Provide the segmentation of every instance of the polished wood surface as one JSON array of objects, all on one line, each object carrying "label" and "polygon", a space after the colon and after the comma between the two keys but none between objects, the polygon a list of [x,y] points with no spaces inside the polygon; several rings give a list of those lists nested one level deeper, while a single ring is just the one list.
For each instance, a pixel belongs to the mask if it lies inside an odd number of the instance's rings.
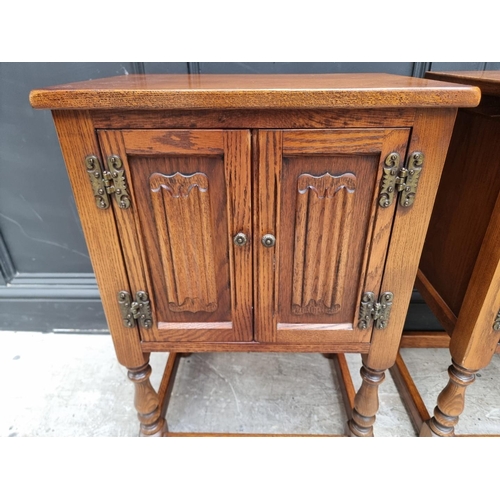
[{"label": "polished wood surface", "polygon": [[500,96],[500,71],[466,71],[444,72],[426,72],[426,78],[434,80],[438,80],[446,82],[452,82],[461,84],[472,85],[479,87],[482,94],[489,95]]},{"label": "polished wood surface", "polygon": [[117,230],[114,214],[111,210],[98,210],[95,206],[95,199],[91,189],[85,165],[86,155],[100,156],[99,146],[96,138],[92,121],[88,113],[84,111],[59,111],[55,110],[53,116],[58,136],[84,233],[110,331],[119,362],[130,368],[141,367],[146,360],[141,348],[138,329],[125,327],[116,300],[117,292],[130,289],[129,279],[123,260],[121,240]]},{"label": "polished wood surface", "polygon": [[100,79],[33,90],[30,95],[30,102],[34,108],[68,109],[224,109],[270,108],[274,109],[289,108],[327,108],[438,107],[474,106],[478,104],[480,95],[476,88],[395,75],[376,74],[230,75],[129,75]]},{"label": "polished wood surface", "polygon": [[440,177],[453,127],[456,111],[448,109],[440,110],[418,111],[409,146],[409,151],[425,151],[425,164],[427,168],[420,178],[419,191],[414,204],[410,209],[398,205],[395,216],[381,288],[381,292],[390,291],[399,299],[392,305],[391,318],[387,328],[383,330],[374,329],[371,341],[372,345],[369,354],[368,367],[379,370],[385,370],[394,364],[398,350],[416,275],[420,257]]},{"label": "polished wood surface", "polygon": [[[179,353],[212,351],[341,353],[336,362],[343,383],[351,436],[371,436],[378,406],[378,386],[395,360],[419,259],[457,107],[477,104],[478,89],[389,75],[215,76],[196,78],[160,75],[150,77],[120,77],[32,92],[32,102],[38,106],[85,108],[89,111],[55,111],[55,116],[70,117],[69,123],[57,121],[72,183],[85,194],[78,206],[82,219],[94,222],[86,241],[97,250],[90,253],[101,278],[103,300],[121,363],[128,367],[136,387],[136,405],[143,435],[169,434],[163,419],[179,357],[172,354],[158,395],[149,384],[148,352],[160,351]],[[114,205],[107,212],[96,208],[87,173],[79,164],[89,153],[99,156],[104,166],[109,155],[121,157],[130,192],[131,206],[125,211]],[[402,207],[397,199],[388,207],[381,207],[379,196],[386,156],[396,151],[404,163],[406,155],[421,150],[426,156],[414,205]],[[153,316],[152,328],[124,328],[116,298],[116,285],[133,293],[145,289],[150,297]],[[359,322],[361,295],[370,290],[378,300],[383,291],[395,293],[387,329],[362,328]],[[343,356],[345,352],[363,353],[362,384],[356,396]],[[101,232],[100,217],[115,219],[111,235]],[[86,131],[78,138],[76,152],[71,152],[71,140],[81,131],[80,118]],[[265,234],[276,236],[276,244],[268,247],[261,242]],[[248,241],[240,247],[232,238],[243,231]],[[106,247],[116,260],[105,261]],[[129,284],[118,281],[125,275]]]},{"label": "polished wood surface", "polygon": [[364,113],[354,113],[349,109],[326,108],[324,109],[249,109],[199,110],[145,110],[137,111],[133,110],[117,111],[101,110],[97,109],[89,111],[96,127],[102,129],[128,129],[173,128],[177,129],[236,128],[264,129],[304,128],[305,129],[377,127],[382,123],[384,127],[410,127],[413,123],[415,112],[415,108],[374,108],[366,109]]},{"label": "polished wood surface", "polygon": [[165,421],[161,414],[161,403],[157,393],[152,386],[150,381],[151,369],[150,364],[146,364],[136,369],[132,369],[128,371],[128,378],[134,383],[135,391],[134,403],[140,424],[140,435],[145,437],[148,436],[156,436],[161,437],[165,430]]},{"label": "polished wood surface", "polygon": [[345,355],[344,353],[338,353],[327,356],[331,358],[339,381],[342,397],[348,420],[350,420],[352,416],[352,410],[354,406],[356,391],[352,379]]}]

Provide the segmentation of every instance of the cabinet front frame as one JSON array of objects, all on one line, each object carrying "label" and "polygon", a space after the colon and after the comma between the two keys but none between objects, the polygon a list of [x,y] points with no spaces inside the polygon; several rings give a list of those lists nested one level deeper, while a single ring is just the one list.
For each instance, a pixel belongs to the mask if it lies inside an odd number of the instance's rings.
[{"label": "cabinet front frame", "polygon": [[[428,137],[426,127],[431,126],[432,132],[440,137],[433,149],[439,152],[438,157],[444,155],[440,144],[445,144],[447,132],[453,124],[456,109],[435,109],[394,108],[386,109],[345,110],[341,109],[323,110],[290,110],[272,111],[243,110],[219,111],[215,110],[145,111],[94,110],[84,113],[95,132],[104,127],[112,129],[142,128],[146,129],[169,128],[212,129],[222,125],[237,128],[333,128],[412,127],[411,144],[417,146],[435,143],[435,137]],[[275,343],[269,344],[254,342],[193,342],[139,341],[143,353],[160,351],[185,352],[221,351],[262,352],[351,352],[368,353],[373,339],[369,342],[337,342],[330,344],[295,343],[291,344]],[[116,346],[133,344],[137,342],[133,332],[122,331],[122,327],[115,312],[119,307],[114,303],[116,290],[101,279],[99,284],[102,296],[106,296],[105,311]],[[397,307],[399,317],[389,332],[391,351],[383,354],[384,345],[388,343],[382,339],[384,334],[377,335],[375,339],[378,347],[373,355],[382,360],[392,358],[392,350],[397,349],[401,326],[413,285],[406,285],[407,292],[402,304]],[[63,132],[60,136],[61,144],[68,149],[70,145],[64,136],[64,121],[76,120],[81,111],[53,111],[56,122]],[[433,200],[436,191],[428,186],[440,178],[439,161],[429,168],[433,173],[420,189],[427,192],[422,196],[422,204]],[[388,267],[393,268],[402,262],[405,246],[400,241],[390,244],[395,261]],[[93,264],[97,276],[105,276],[108,272],[106,264],[93,258]],[[74,179],[80,176],[80,167],[75,161],[67,161],[70,177]],[[418,220],[418,215],[408,218],[405,210],[398,206],[395,222],[401,216],[408,220]],[[78,206],[80,212],[95,209],[90,199]],[[423,227],[429,222],[424,218],[419,224],[419,240]],[[94,148],[84,147],[85,153],[99,154]],[[81,142],[88,145],[96,140],[83,137]],[[123,352],[122,359],[127,355],[127,347],[118,349],[117,353]],[[411,266],[405,265],[405,272],[410,271]],[[445,130],[439,132],[439,126],[444,126]],[[83,191],[83,182],[76,181],[76,185],[82,184]],[[111,246],[120,245],[117,240]],[[390,281],[387,272],[385,282]],[[125,267],[124,271],[129,274],[129,270]],[[398,280],[401,272],[397,272]]]}]

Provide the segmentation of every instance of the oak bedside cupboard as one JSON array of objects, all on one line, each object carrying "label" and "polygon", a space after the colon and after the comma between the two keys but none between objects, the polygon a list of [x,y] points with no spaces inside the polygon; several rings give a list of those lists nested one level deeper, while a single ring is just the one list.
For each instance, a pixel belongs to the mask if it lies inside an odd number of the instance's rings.
[{"label": "oak bedside cupboard", "polygon": [[[29,98],[34,108],[51,108],[118,359],[127,369],[136,389],[135,403],[143,436],[170,435],[164,417],[180,353],[206,351],[356,353],[363,354],[362,384],[353,401],[348,426],[350,435],[371,436],[378,406],[378,387],[395,361],[427,227],[458,107],[477,106],[481,92],[475,87],[384,74],[324,75],[130,75],[33,90]],[[168,350],[170,355],[158,393],[150,385],[149,353]]]},{"label": "oak bedside cupboard", "polygon": [[[423,435],[451,436],[455,434],[455,427],[464,408],[464,399],[467,386],[473,383],[477,371],[487,366],[498,347],[500,336],[500,71],[466,71],[444,73],[430,72],[425,75],[428,79],[479,86],[482,95],[481,104],[475,109],[459,110],[442,177],[424,246],[416,284],[420,292],[450,337],[436,334],[426,334],[425,345],[440,347],[449,346],[453,363],[449,368],[449,383],[439,396],[433,417],[431,419],[422,403],[417,404],[424,412],[412,411]],[[420,396],[404,388],[410,406],[415,406]],[[411,337],[409,333],[404,343],[418,340],[418,335]]]}]

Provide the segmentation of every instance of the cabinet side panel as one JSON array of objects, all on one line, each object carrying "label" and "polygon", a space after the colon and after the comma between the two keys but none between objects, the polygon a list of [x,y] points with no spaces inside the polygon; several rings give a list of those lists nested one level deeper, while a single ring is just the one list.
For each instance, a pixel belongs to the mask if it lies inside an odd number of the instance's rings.
[{"label": "cabinet side panel", "polygon": [[500,116],[486,116],[475,110],[459,110],[438,193],[424,247],[420,267],[424,274],[455,315],[458,316],[464,297],[490,218],[500,187]]},{"label": "cabinet side panel", "polygon": [[87,112],[71,111],[54,111],[53,115],[63,154],[72,186],[75,199],[101,296],[106,316],[119,362],[128,367],[137,367],[145,364],[137,329],[124,327],[117,300],[117,293],[121,290],[128,290],[129,286],[112,209],[101,210],[96,207],[94,196],[85,166],[85,158],[89,155],[101,157],[92,122]]},{"label": "cabinet side panel", "polygon": [[371,348],[368,357],[368,367],[377,370],[384,370],[394,365],[418,267],[420,257],[450,138],[456,114],[456,109],[430,110],[422,109],[417,111],[416,118],[409,145],[409,153],[420,151],[424,153],[425,160],[414,204],[409,207],[403,207],[398,203],[381,290],[382,292],[389,291],[394,294],[392,310],[387,328],[382,330],[374,329]]}]

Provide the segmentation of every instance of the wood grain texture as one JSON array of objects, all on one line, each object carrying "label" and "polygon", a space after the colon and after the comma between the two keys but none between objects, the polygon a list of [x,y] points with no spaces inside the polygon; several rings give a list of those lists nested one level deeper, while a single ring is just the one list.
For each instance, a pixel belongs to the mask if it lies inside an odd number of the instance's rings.
[{"label": "wood grain texture", "polygon": [[429,79],[447,82],[453,82],[461,84],[472,85],[480,88],[482,94],[500,96],[500,71],[464,71],[442,72],[426,72],[425,77]]},{"label": "wood grain texture", "polygon": [[[451,335],[456,324],[457,318],[446,302],[437,291],[429,279],[425,275],[420,267],[415,282],[415,286],[433,313],[449,335]],[[450,275],[448,280],[454,280]]]},{"label": "wood grain texture", "polygon": [[401,339],[400,348],[449,348],[450,337],[445,331],[409,331],[405,330]]},{"label": "wood grain texture", "polygon": [[465,403],[465,389],[475,381],[475,371],[468,370],[460,366],[453,361],[448,370],[449,378],[448,384],[438,396],[437,405],[434,410],[434,416],[426,422],[433,434],[443,437],[454,436],[455,428],[459,420],[459,416],[463,411]]},{"label": "wood grain texture", "polygon": [[339,382],[341,392],[344,405],[346,411],[347,419],[350,420],[352,416],[352,410],[354,406],[355,395],[356,393],[345,355],[342,353],[338,353],[331,356]]},{"label": "wood grain texture", "polygon": [[168,429],[168,423],[166,420],[166,416],[173,388],[174,383],[178,368],[180,359],[183,355],[180,353],[169,353],[169,354],[160,385],[158,392],[158,398],[161,412],[161,416],[165,419],[164,436]]},{"label": "wood grain texture", "polygon": [[134,369],[128,371],[128,377],[134,383],[135,391],[134,403],[140,423],[140,437],[162,437],[164,431],[166,430],[165,425],[165,421],[161,414],[160,402],[157,394],[150,383],[151,368],[149,364],[145,364],[144,366]]},{"label": "wood grain texture", "polygon": [[348,422],[348,426],[352,436],[359,437],[374,437],[373,426],[379,406],[378,387],[383,381],[385,377],[384,371],[374,370],[367,367],[365,363],[366,358],[364,356],[363,365],[360,370],[362,381],[361,387],[356,394],[352,410],[351,417]]},{"label": "wood grain texture", "polygon": [[255,229],[254,246],[254,296],[255,340],[259,342],[275,342],[277,329],[275,317],[277,310],[279,279],[274,272],[279,251],[280,243],[270,248],[264,247],[261,242],[262,236],[266,234],[276,234],[279,227],[280,185],[282,162],[282,132],[260,130],[256,132],[254,147],[254,182],[253,187],[254,205],[254,225]]},{"label": "wood grain texture", "polygon": [[177,172],[171,175],[155,173],[149,177],[154,218],[160,246],[168,299],[168,306],[171,311],[178,312],[184,311],[195,312],[203,311],[212,312],[218,308],[217,285],[215,275],[214,236],[211,221],[209,183],[207,175],[200,172],[188,175]]},{"label": "wood grain texture", "polygon": [[[412,133],[408,151],[423,151],[426,159],[420,179],[419,190],[413,205],[409,207],[397,207],[381,290],[394,293],[394,299],[389,324],[384,330],[374,330],[372,337],[372,346],[367,361],[367,367],[378,370],[384,370],[393,365],[396,358],[421,253],[431,212],[454,123],[456,110],[419,110]],[[408,234],[411,227],[411,236]]]},{"label": "wood grain texture", "polygon": [[362,113],[354,113],[348,109],[295,109],[291,110],[267,109],[207,110],[143,110],[139,111],[95,110],[90,111],[93,120],[97,128],[106,129],[163,129],[167,128],[180,129],[206,129],[233,128],[265,129],[304,128],[310,129],[339,128],[355,128],[378,127],[382,124],[386,127],[408,127],[412,125],[416,109],[410,108],[376,108],[366,110]]},{"label": "wood grain texture", "polygon": [[283,156],[306,155],[336,154],[355,154],[362,151],[366,154],[380,152],[380,145],[386,133],[386,130],[378,128],[373,129],[339,130],[334,131],[330,130],[286,130],[283,136]]},{"label": "wood grain texture", "polygon": [[469,114],[459,110],[436,200],[421,258],[420,268],[434,288],[454,314],[458,317],[464,298],[500,189],[500,116],[485,116],[472,110]]},{"label": "wood grain texture", "polygon": [[350,238],[351,220],[354,199],[352,195],[356,188],[356,175],[349,173],[337,176],[326,173],[320,176],[305,174],[300,175],[297,182],[297,197],[292,288],[292,313],[296,315],[307,314],[335,314],[340,308],[341,293],[345,285],[346,263]]},{"label": "wood grain texture", "polygon": [[100,210],[96,207],[94,197],[85,168],[85,158],[89,155],[101,156],[92,121],[88,112],[54,111],[53,116],[63,155],[71,183],[76,204],[102,300],[118,361],[129,368],[139,367],[143,365],[145,360],[141,347],[139,334],[137,328],[128,328],[124,325],[116,297],[119,290],[129,290],[129,282],[121,250],[121,240],[116,227],[112,209]]},{"label": "wood grain texture", "polygon": [[450,351],[453,359],[457,364],[470,371],[475,371],[485,367],[490,361],[500,340],[500,331],[494,331],[493,326],[500,307],[500,192],[499,194],[472,275],[457,323],[454,330],[450,344]]},{"label": "wood grain texture", "polygon": [[465,107],[478,105],[480,94],[478,88],[395,75],[369,74],[237,75],[133,75],[120,76],[33,90],[30,94],[31,105],[36,108],[67,109],[235,109],[260,108],[366,108],[389,107]]},{"label": "wood grain texture", "polygon": [[272,343],[244,342],[192,342],[188,341],[166,342],[143,342],[142,347],[145,352],[212,352],[301,352],[348,353],[368,353],[370,346],[369,342],[361,343],[357,343],[341,342],[336,340],[334,343],[323,344],[313,343],[280,343],[276,342]]},{"label": "wood grain texture", "polygon": [[127,153],[133,155],[153,155],[157,156],[162,154],[199,156],[222,155],[224,151],[224,133],[220,130],[214,130],[198,132],[194,130],[143,130],[139,132],[132,130],[121,130],[124,142],[127,144]]}]

